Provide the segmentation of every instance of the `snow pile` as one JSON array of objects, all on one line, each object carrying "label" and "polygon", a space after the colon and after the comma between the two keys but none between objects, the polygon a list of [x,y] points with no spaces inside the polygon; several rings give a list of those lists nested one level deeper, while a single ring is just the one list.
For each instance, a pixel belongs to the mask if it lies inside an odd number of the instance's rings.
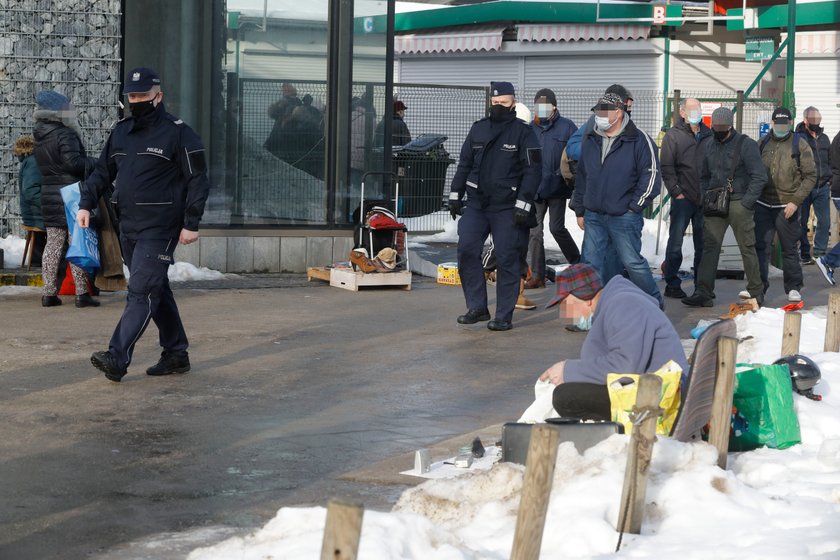
[{"label": "snow pile", "polygon": [[[822,382],[815,391],[826,398],[821,403],[793,395],[802,430],[802,444],[783,450],[762,449],[729,455],[729,471],[716,467],[716,450],[706,443],[684,444],[661,436],[655,445],[646,494],[646,509],[641,535],[624,535],[622,554],[635,558],[726,559],[784,559],[813,557],[840,558],[840,405],[832,395],[831,386],[840,382],[840,361],[837,354],[821,352],[825,323],[825,307],[803,313],[802,352],[811,356],[822,369]],[[359,554],[360,558],[473,560],[508,558],[511,550],[524,468],[513,464],[499,464],[487,472],[470,473],[456,479],[429,481],[404,493],[391,513],[365,511]],[[569,442],[560,446],[541,554],[545,558],[599,558],[614,554],[618,536],[616,529],[629,436],[616,435],[580,455]],[[192,551],[189,560],[288,558],[319,558],[326,512],[324,508],[282,508],[274,519],[253,534]],[[775,361],[780,352],[783,312],[766,309],[736,318],[740,337],[753,336],[740,345],[738,361],[764,363]]]},{"label": "snow pile", "polygon": [[3,267],[8,268],[14,268],[19,267],[22,261],[25,244],[24,239],[11,235],[9,235],[4,238],[0,238],[0,247],[4,252],[4,263]]}]

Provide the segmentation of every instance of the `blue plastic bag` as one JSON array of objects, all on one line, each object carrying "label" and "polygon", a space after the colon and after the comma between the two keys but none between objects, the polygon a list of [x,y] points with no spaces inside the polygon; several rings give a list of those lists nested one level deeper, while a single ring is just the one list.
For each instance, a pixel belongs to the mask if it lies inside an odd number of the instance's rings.
[{"label": "blue plastic bag", "polygon": [[60,189],[71,239],[69,248],[66,257],[68,261],[81,268],[91,275],[100,267],[100,261],[97,231],[92,228],[81,228],[75,220],[79,209],[80,195],[80,183],[76,182]]}]

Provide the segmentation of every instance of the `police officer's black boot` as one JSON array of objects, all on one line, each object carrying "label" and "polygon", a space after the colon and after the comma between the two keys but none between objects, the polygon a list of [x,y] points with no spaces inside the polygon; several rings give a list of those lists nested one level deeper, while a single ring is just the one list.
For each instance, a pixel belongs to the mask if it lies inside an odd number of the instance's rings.
[{"label": "police officer's black boot", "polygon": [[490,320],[490,316],[489,312],[486,308],[481,310],[468,310],[466,314],[462,315],[457,318],[457,322],[460,324],[474,324],[480,321],[486,321]]},{"label": "police officer's black boot", "polygon": [[495,319],[492,320],[487,323],[487,329],[494,331],[506,331],[512,329],[512,322]]},{"label": "police officer's black boot", "polygon": [[147,375],[156,376],[161,376],[165,375],[186,373],[190,371],[190,365],[188,352],[176,353],[164,351],[157,363],[146,370]]}]

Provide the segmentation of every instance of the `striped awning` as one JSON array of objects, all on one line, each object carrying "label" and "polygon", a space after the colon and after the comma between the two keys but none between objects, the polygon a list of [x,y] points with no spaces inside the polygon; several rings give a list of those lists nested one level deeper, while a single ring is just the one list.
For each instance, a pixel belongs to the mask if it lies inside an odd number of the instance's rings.
[{"label": "striped awning", "polygon": [[517,41],[522,42],[559,42],[611,40],[623,40],[648,39],[650,32],[650,26],[642,25],[610,25],[566,24],[545,25],[535,24],[519,24],[517,28]]},{"label": "striped awning", "polygon": [[498,25],[494,26],[465,26],[437,32],[395,35],[395,53],[400,54],[413,54],[497,51],[501,49],[504,31],[507,26]]},{"label": "striped awning", "polygon": [[803,33],[797,33],[795,39],[796,47],[795,54],[830,55],[840,54],[840,32],[832,31],[825,32]]}]

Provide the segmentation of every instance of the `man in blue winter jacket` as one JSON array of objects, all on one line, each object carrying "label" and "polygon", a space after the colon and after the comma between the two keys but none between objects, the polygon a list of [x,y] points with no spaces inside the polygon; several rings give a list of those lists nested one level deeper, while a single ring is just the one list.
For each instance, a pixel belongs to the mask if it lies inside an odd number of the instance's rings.
[{"label": "man in blue winter jacket", "polygon": [[535,94],[535,117],[531,126],[538,138],[542,149],[542,176],[535,200],[537,225],[529,231],[528,258],[532,272],[532,278],[524,283],[525,289],[545,288],[545,276],[544,221],[547,211],[549,216],[549,229],[567,261],[572,265],[580,260],[580,252],[574,240],[565,225],[566,201],[571,197],[572,190],[560,173],[561,156],[569,138],[578,128],[573,122],[559,114],[555,93],[551,89],[543,88]]},{"label": "man in blue winter jacket", "polygon": [[[520,257],[527,245],[528,231],[535,223],[533,203],[541,176],[541,152],[537,139],[529,125],[516,118],[514,86],[508,82],[492,82],[490,116],[474,123],[461,149],[458,166],[451,185],[449,208],[452,218],[462,215],[458,225],[458,267],[468,311],[456,319],[459,324],[472,324],[488,320],[487,328],[494,331],[506,331],[512,329],[512,316],[520,290]],[[487,303],[487,288],[481,259],[483,244],[492,232],[497,262],[496,307],[495,318],[491,321]]]},{"label": "man in blue winter jacket", "polygon": [[611,420],[610,403],[606,380],[609,373],[647,373],[656,371],[671,359],[682,367],[684,382],[690,369],[679,336],[668,318],[659,308],[659,302],[643,292],[622,276],[615,276],[603,286],[597,271],[589,264],[576,264],[558,273],[556,280],[557,293],[547,306],[561,304],[561,315],[584,330],[590,330],[581,348],[580,358],[560,361],[545,370],[540,377],[540,381],[549,381],[556,385],[553,395],[553,407],[562,416],[596,420]]},{"label": "man in blue winter jacket", "polygon": [[[593,108],[595,115],[595,128],[583,138],[572,204],[580,226],[584,231],[582,260],[594,266],[605,282],[626,270],[631,281],[664,306],[662,296],[653,278],[648,262],[641,254],[641,234],[644,221],[642,212],[660,192],[661,182],[657,149],[652,139],[632,122],[619,95],[606,92]],[[609,251],[614,251],[615,258],[605,258]]]}]

